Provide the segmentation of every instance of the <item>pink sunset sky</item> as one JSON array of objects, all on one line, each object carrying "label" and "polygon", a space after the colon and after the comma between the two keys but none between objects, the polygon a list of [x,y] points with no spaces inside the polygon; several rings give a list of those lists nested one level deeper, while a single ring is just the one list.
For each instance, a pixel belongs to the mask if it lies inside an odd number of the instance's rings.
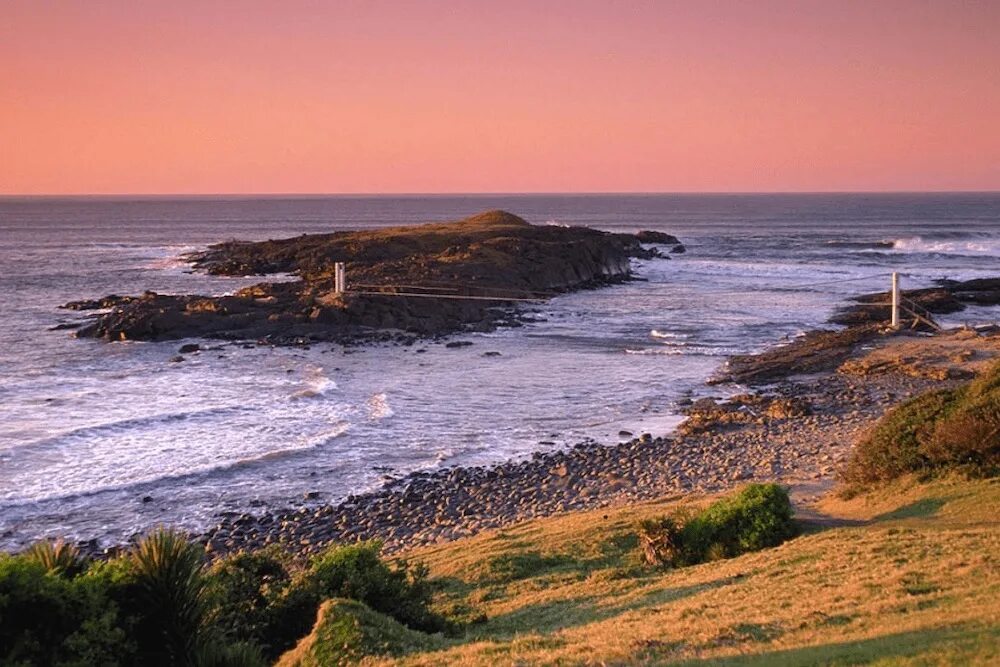
[{"label": "pink sunset sky", "polygon": [[5,0],[0,8],[0,193],[233,193],[950,190],[1000,190],[1000,2],[847,1],[827,2],[516,2],[252,2],[62,2]]}]

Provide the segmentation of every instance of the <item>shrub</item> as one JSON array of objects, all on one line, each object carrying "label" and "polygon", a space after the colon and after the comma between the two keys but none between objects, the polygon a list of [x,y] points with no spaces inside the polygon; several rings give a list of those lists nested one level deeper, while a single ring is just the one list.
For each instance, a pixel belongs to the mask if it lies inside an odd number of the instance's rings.
[{"label": "shrub", "polygon": [[748,552],[775,546],[798,534],[793,518],[793,510],[786,490],[777,484],[751,484],[734,496],[717,501],[688,521],[680,532],[683,557],[687,562],[699,562],[716,558],[729,558]]},{"label": "shrub", "polygon": [[1000,470],[1000,362],[974,380],[958,389],[931,391],[908,401],[889,411],[865,438],[858,442],[843,473],[844,480],[854,488],[894,479],[908,473],[930,475],[945,470],[960,468],[979,475],[994,475]]},{"label": "shrub", "polygon": [[321,603],[328,598],[352,598],[414,630],[437,632],[451,626],[430,608],[432,593],[425,569],[400,561],[391,566],[380,558],[380,543],[374,542],[333,548],[313,559],[306,567],[293,571],[288,557],[275,550],[237,554],[206,568],[203,550],[180,533],[162,528],[145,537],[129,553],[109,561],[86,563],[75,550],[60,543],[43,543],[18,556],[0,555],[0,665],[170,665],[208,667],[243,667],[263,665],[265,657],[275,659],[310,631]]},{"label": "shrub", "polygon": [[696,564],[710,560],[735,557],[743,553],[775,546],[796,535],[797,530],[790,501],[785,489],[775,483],[751,484],[733,496],[717,501],[704,510],[684,520],[674,517],[646,521],[639,525],[640,542],[643,546],[645,560],[650,564],[679,566]]},{"label": "shrub", "polygon": [[272,550],[234,555],[217,562],[210,570],[208,588],[214,621],[234,637],[261,645],[268,658],[274,659],[290,648],[312,628],[321,603],[328,598],[345,598],[357,600],[413,629],[434,632],[449,629],[448,622],[430,609],[432,592],[424,569],[401,561],[391,566],[380,557],[381,544],[376,541],[343,546],[335,546],[313,558],[306,567],[294,572],[279,552]]},{"label": "shrub", "polygon": [[134,650],[122,627],[118,609],[99,580],[86,575],[72,578],[57,570],[47,568],[33,556],[9,556],[0,554],[0,665],[110,665],[134,663]]},{"label": "shrub", "polygon": [[276,657],[302,634],[294,635],[297,626],[293,623],[288,629],[286,617],[315,613],[308,600],[303,600],[303,609],[297,612],[290,612],[289,589],[292,581],[287,556],[274,547],[255,552],[240,552],[215,561],[208,573],[207,591],[213,622],[222,631],[241,641],[254,643],[262,647],[269,657]]},{"label": "shrub", "polygon": [[444,631],[447,625],[443,618],[430,609],[432,590],[427,579],[427,569],[423,566],[411,566],[407,561],[397,561],[392,569],[380,558],[381,542],[371,541],[333,548],[313,559],[304,583],[314,588],[321,599],[341,597],[357,600],[380,612],[389,615],[410,628],[431,632]]},{"label": "shrub", "polygon": [[681,551],[681,528],[678,520],[672,517],[665,517],[657,519],[647,519],[640,522],[637,535],[645,562],[649,565],[656,566],[670,565],[678,561]]}]

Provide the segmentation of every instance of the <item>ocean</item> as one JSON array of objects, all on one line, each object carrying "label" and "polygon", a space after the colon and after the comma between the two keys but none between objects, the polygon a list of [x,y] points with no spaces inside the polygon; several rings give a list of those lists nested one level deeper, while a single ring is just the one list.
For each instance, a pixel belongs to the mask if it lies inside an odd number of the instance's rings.
[{"label": "ocean", "polygon": [[[663,434],[679,423],[679,400],[739,391],[738,387],[707,387],[704,382],[730,354],[754,351],[818,326],[850,295],[888,289],[888,271],[902,272],[904,288],[928,286],[940,278],[964,279],[1000,275],[1000,194],[799,194],[793,195],[557,195],[218,197],[104,197],[0,198],[0,546],[12,550],[46,535],[117,542],[159,523],[201,530],[221,514],[335,501],[411,471],[493,463],[591,439],[614,445],[622,432]],[[223,294],[262,280],[192,274],[178,255],[220,240],[278,238],[298,234],[458,219],[493,207],[508,210],[537,224],[584,225],[614,231],[662,230],[681,237],[687,253],[633,263],[637,282],[561,296],[531,309],[537,321],[522,328],[459,336],[475,344],[454,350],[439,343],[347,349],[330,344],[301,349],[202,343],[207,349],[171,364],[182,341],[149,343],[79,340],[56,326],[85,316],[57,308],[70,300],[143,292]],[[997,310],[973,308],[944,319],[950,324],[996,321]]]}]

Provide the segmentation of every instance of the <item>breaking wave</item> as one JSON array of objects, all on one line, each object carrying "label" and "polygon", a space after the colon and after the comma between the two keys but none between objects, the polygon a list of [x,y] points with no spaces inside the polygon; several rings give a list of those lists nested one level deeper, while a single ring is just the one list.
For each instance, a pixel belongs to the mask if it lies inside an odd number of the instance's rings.
[{"label": "breaking wave", "polygon": [[898,252],[973,256],[1000,256],[1000,238],[994,237],[985,237],[973,239],[957,240],[933,240],[917,236],[913,237],[896,239],[892,244],[892,249]]}]

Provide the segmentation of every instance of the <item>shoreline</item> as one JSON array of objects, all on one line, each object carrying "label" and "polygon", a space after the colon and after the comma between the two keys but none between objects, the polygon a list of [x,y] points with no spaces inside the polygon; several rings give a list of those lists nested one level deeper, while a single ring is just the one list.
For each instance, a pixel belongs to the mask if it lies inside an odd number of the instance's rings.
[{"label": "shoreline", "polygon": [[[790,343],[778,343],[755,355],[730,359],[726,368],[759,360],[767,373],[750,373],[744,381],[751,391],[722,402],[703,398],[686,407],[688,420],[668,436],[655,437],[648,435],[611,445],[590,441],[556,451],[537,451],[527,456],[489,466],[454,467],[408,474],[368,493],[348,496],[343,502],[290,509],[265,508],[261,514],[226,512],[217,525],[195,536],[214,555],[278,544],[303,557],[331,543],[380,538],[389,554],[455,539],[535,518],[569,511],[600,508],[681,494],[721,492],[752,481],[771,481],[815,488],[829,485],[857,436],[893,405],[921,391],[966,377],[964,373],[923,372],[905,364],[871,373],[878,366],[857,361],[882,348],[908,344],[920,347],[947,334],[931,337],[903,333],[889,337],[868,328],[859,336],[849,327],[824,338],[820,329]],[[816,338],[835,341],[836,354],[823,356],[823,366],[799,364]],[[102,549],[95,540],[82,540],[79,546],[92,555],[113,554],[126,545],[120,544]],[[1000,347],[1000,336],[987,337]],[[856,364],[850,372],[838,371]]]},{"label": "shoreline", "polygon": [[[350,495],[341,502],[278,510],[266,508],[259,514],[227,512],[216,525],[191,537],[204,545],[211,558],[277,544],[299,558],[311,555],[334,543],[379,539],[388,555],[423,546],[443,543],[536,518],[694,494],[716,494],[750,483],[772,481],[790,486],[794,494],[811,503],[832,485],[855,440],[891,407],[923,391],[959,383],[973,374],[969,369],[994,356],[1000,359],[1000,332],[980,336],[959,330],[933,336],[901,333],[856,345],[839,368],[752,383],[747,392],[724,400],[702,398],[685,407],[686,420],[669,435],[656,437],[647,434],[612,445],[589,441],[556,451],[542,451],[489,466],[460,466],[410,473],[367,493]],[[93,540],[80,540],[76,545],[91,557],[108,557],[128,547],[130,542],[104,546]],[[973,344],[990,348],[987,354],[968,351]],[[759,353],[769,359],[787,344]]]},{"label": "shoreline", "polygon": [[724,414],[748,414],[740,405],[725,401],[706,428],[685,433],[684,425],[670,436],[636,438],[620,444],[581,443],[564,450],[534,453],[526,460],[512,460],[490,467],[460,467],[413,473],[386,484],[376,492],[351,496],[339,504],[227,517],[199,538],[213,555],[277,544],[301,554],[311,554],[334,542],[381,539],[387,554],[451,540],[535,518],[571,511],[605,507],[691,493],[717,493],[751,482],[776,481],[792,485],[831,480],[855,438],[893,405],[921,391],[942,385],[936,379],[905,376],[854,377],[832,374],[779,382],[749,396],[804,400],[809,404],[804,414],[728,421]]}]

